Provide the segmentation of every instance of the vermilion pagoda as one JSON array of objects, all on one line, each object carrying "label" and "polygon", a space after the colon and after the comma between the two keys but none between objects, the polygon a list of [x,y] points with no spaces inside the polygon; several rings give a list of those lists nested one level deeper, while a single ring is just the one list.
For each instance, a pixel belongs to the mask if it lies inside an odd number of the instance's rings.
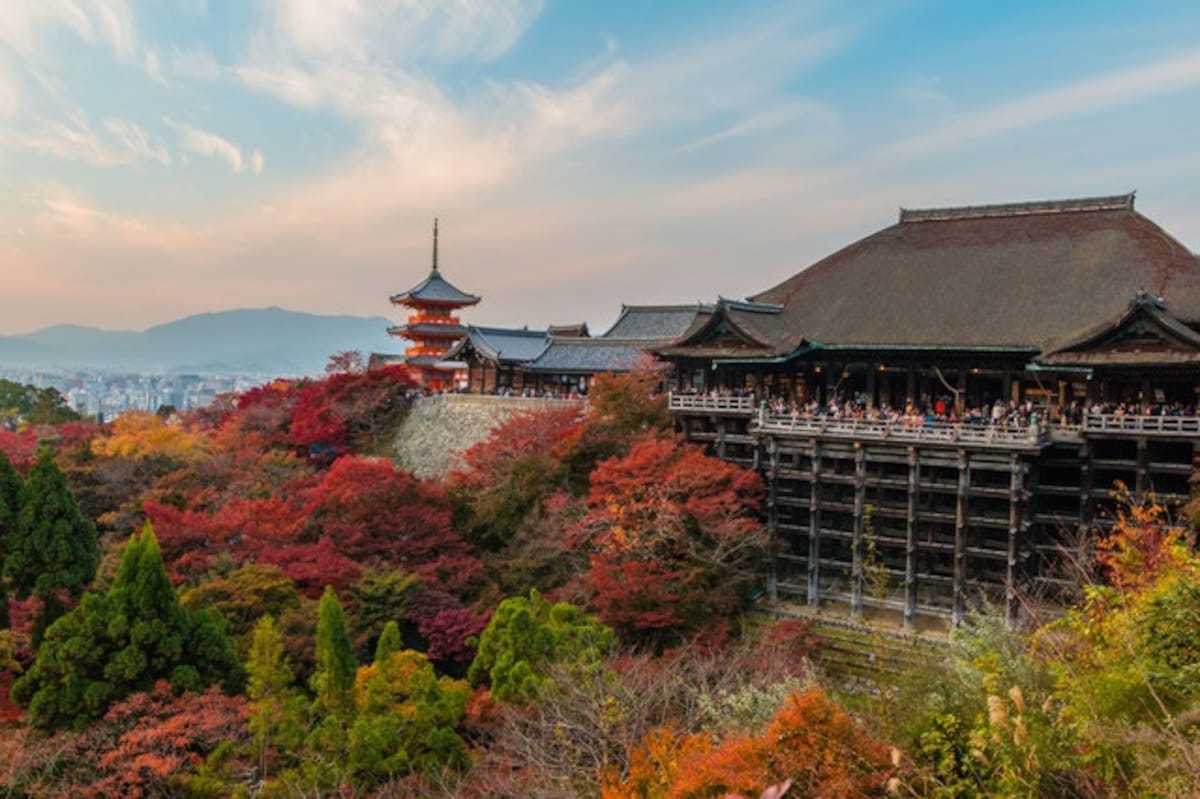
[{"label": "vermilion pagoda", "polygon": [[462,308],[480,303],[481,297],[463,292],[448,282],[440,273],[438,263],[438,224],[435,218],[433,236],[433,256],[431,272],[425,280],[408,291],[390,297],[391,303],[410,309],[406,324],[389,327],[389,334],[409,340],[413,344],[405,350],[404,363],[410,367],[414,376],[427,388],[435,391],[454,387],[457,365],[446,360],[447,351],[467,333],[455,312]]}]

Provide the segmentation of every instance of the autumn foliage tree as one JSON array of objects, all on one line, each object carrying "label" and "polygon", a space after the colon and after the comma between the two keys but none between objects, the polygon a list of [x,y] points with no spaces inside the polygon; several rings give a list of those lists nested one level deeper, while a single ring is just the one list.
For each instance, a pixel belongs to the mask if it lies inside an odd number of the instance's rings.
[{"label": "autumn foliage tree", "polygon": [[471,541],[486,549],[498,550],[510,541],[530,515],[539,511],[542,503],[558,489],[565,487],[568,470],[563,460],[565,450],[584,427],[579,408],[570,405],[551,409],[516,413],[496,429],[482,442],[469,449],[463,456],[465,467],[451,476],[449,493],[456,507],[457,525]]},{"label": "autumn foliage tree", "polygon": [[735,794],[756,797],[770,787],[791,780],[798,796],[856,799],[883,796],[895,770],[890,749],[871,739],[853,719],[816,687],[792,696],[762,732],[729,737],[716,743],[707,735],[690,735],[668,727],[653,731],[632,754],[628,773],[621,778],[608,778],[601,795],[605,799],[704,799]]},{"label": "autumn foliage tree", "polygon": [[590,553],[590,565],[580,582],[598,616],[628,640],[664,642],[695,632],[742,609],[759,577],[765,542],[763,527],[755,515],[763,498],[760,478],[754,473],[704,454],[698,447],[672,438],[645,437],[634,445],[627,456],[602,462],[591,476],[591,489],[587,498],[588,512],[572,532],[572,541]]}]

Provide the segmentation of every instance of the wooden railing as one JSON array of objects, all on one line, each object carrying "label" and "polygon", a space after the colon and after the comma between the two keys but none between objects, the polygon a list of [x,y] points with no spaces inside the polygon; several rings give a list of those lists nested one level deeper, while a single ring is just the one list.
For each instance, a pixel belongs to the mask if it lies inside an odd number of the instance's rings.
[{"label": "wooden railing", "polygon": [[747,416],[753,415],[756,407],[755,399],[751,396],[718,396],[699,394],[679,394],[672,392],[669,396],[669,410],[676,411],[704,412],[722,414],[737,414]]},{"label": "wooden railing", "polygon": [[929,442],[995,444],[1015,446],[1041,445],[1051,433],[1068,435],[1111,434],[1188,437],[1200,437],[1200,416],[1088,414],[1080,425],[1050,424],[1014,426],[941,422],[873,421],[827,417],[794,418],[789,415],[775,415],[753,396],[740,396],[670,393],[668,406],[671,411],[757,417],[756,428],[764,431],[861,437]]},{"label": "wooden railing", "polygon": [[1087,414],[1080,428],[1083,433],[1124,433],[1136,435],[1167,436],[1200,436],[1200,417],[1188,416],[1093,414]]},{"label": "wooden railing", "polygon": [[920,422],[844,419],[825,417],[808,418],[772,415],[764,412],[760,414],[754,427],[757,431],[790,435],[831,437],[867,441],[871,440],[958,445],[986,445],[999,447],[1024,449],[1041,446],[1048,440],[1046,430],[1032,425],[1013,427],[940,422]]}]

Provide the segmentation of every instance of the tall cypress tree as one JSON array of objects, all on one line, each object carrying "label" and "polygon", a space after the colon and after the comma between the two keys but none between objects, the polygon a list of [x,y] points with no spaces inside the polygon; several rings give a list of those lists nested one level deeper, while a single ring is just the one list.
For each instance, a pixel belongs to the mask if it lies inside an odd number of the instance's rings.
[{"label": "tall cypress tree", "polygon": [[327,586],[319,602],[315,646],[316,668],[310,682],[316,694],[317,711],[332,716],[341,716],[347,712],[351,703],[350,693],[354,683],[356,671],[356,663],[352,644],[348,635],[344,610],[331,586]]},{"label": "tall cypress tree", "polygon": [[43,447],[22,491],[16,533],[9,536],[4,572],[10,577],[17,596],[23,598],[32,594],[42,600],[43,608],[35,628],[35,640],[40,640],[41,634],[64,609],[59,594],[65,590],[75,597],[94,578],[99,562],[98,534],[96,528],[80,511],[67,485],[65,476],[55,463],[51,449]]},{"label": "tall cypress tree", "polygon": [[0,629],[9,626],[7,582],[4,567],[11,540],[16,534],[23,487],[23,482],[5,453],[0,450]]},{"label": "tall cypress tree", "polygon": [[149,524],[125,546],[116,578],[106,595],[86,594],[78,606],[49,627],[32,667],[13,685],[13,696],[28,704],[30,722],[40,727],[81,726],[102,714],[112,702],[137,691],[148,691],[158,679],[168,678],[176,689],[197,691],[214,682],[222,682],[227,689],[237,688],[241,681],[241,666],[216,614],[209,611],[191,612],[182,607],[165,571],[157,541]]}]

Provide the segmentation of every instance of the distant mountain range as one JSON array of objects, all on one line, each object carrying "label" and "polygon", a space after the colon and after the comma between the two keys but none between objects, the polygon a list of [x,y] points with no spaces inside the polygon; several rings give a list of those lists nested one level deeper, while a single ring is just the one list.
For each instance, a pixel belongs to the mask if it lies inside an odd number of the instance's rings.
[{"label": "distant mountain range", "polygon": [[58,372],[68,370],[151,373],[252,374],[290,376],[320,373],[332,353],[355,348],[367,356],[372,352],[401,352],[404,344],[385,333],[391,322],[385,317],[326,316],[271,308],[222,311],[191,316],[141,331],[113,331],[68,324],[53,326],[24,335],[0,336],[0,368]]}]

